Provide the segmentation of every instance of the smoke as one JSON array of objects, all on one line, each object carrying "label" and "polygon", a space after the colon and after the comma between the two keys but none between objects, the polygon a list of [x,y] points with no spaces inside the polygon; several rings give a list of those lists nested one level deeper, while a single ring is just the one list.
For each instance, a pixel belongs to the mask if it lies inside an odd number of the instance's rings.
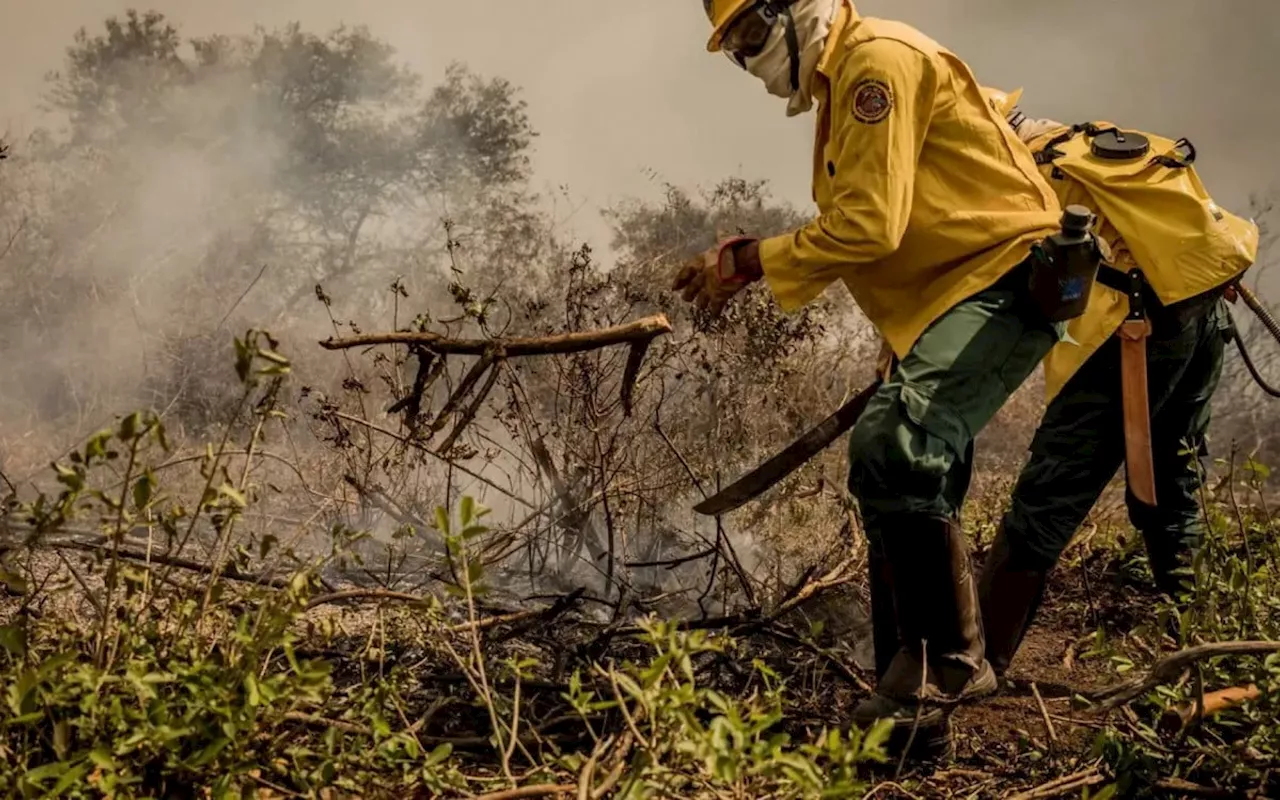
[{"label": "smoke", "polygon": [[225,242],[251,238],[263,200],[273,194],[280,148],[270,121],[253,113],[245,82],[202,81],[161,90],[152,100],[163,111],[164,125],[135,125],[121,135],[80,143],[49,139],[18,143],[17,172],[5,174],[5,218],[11,228],[21,219],[25,228],[6,263],[7,311],[0,352],[14,381],[5,395],[5,423],[31,424],[72,414],[74,427],[100,426],[110,415],[150,399],[145,392],[158,373],[179,366],[165,363],[164,348],[173,338],[213,330],[209,320],[226,311],[217,293],[200,293]]},{"label": "smoke", "polygon": [[[174,0],[155,4],[181,28],[183,69],[163,80],[154,69],[101,107],[116,115],[84,130],[89,137],[68,145],[62,116],[39,116],[35,104],[77,25],[99,33],[102,18],[121,9],[106,0],[51,0],[6,11],[0,38],[0,129],[11,128],[15,155],[0,167],[0,253],[15,230],[15,246],[0,263],[0,356],[6,360],[7,390],[0,398],[0,442],[6,459],[38,464],[120,412],[144,402],[197,421],[218,419],[216,401],[230,379],[230,337],[252,324],[288,332],[286,351],[298,361],[297,382],[321,381],[344,369],[341,356],[316,351],[314,339],[335,332],[327,314],[310,293],[318,281],[334,296],[334,315],[388,324],[396,301],[386,286],[402,276],[412,285],[412,312],[448,309],[442,216],[454,218],[464,266],[519,277],[536,268],[546,211],[564,236],[585,236],[607,260],[608,225],[593,212],[622,198],[662,191],[648,176],[657,173],[682,186],[707,185],[734,174],[766,178],[776,196],[808,209],[813,117],[786,118],[783,105],[722,58],[705,53],[706,22],[697,0],[481,4],[387,0],[361,4],[356,20],[395,48],[389,59],[419,78],[401,93],[377,94],[395,80],[374,46],[346,53],[361,64],[338,89],[351,100],[333,116],[309,117],[302,87],[284,80],[307,61],[263,60],[251,70],[233,59],[204,65],[188,38],[228,34],[206,53],[248,46],[297,17],[308,31],[331,31],[354,6],[337,0],[268,4],[238,0],[213,4]],[[1275,51],[1264,39],[1280,20],[1280,5],[1263,0],[1233,2],[1231,14],[1206,15],[1202,3],[1088,1],[1063,9],[998,0],[862,0],[859,11],[913,23],[967,60],[985,84],[1025,89],[1028,112],[1068,120],[1100,118],[1195,141],[1208,187],[1223,205],[1246,214],[1248,195],[1270,189],[1280,172],[1270,154],[1269,133],[1280,120]],[[527,174],[506,184],[476,170],[476,145],[438,104],[435,125],[424,122],[431,90],[455,58],[485,75],[507,75],[519,85],[540,138]],[[549,210],[526,193],[543,184],[567,187]],[[491,495],[503,518],[528,512]],[[35,457],[20,450],[33,440],[45,442]],[[25,136],[42,123],[61,132]],[[30,434],[57,419],[56,433]],[[504,246],[487,248],[484,229]],[[500,445],[515,443],[495,430]]]}]

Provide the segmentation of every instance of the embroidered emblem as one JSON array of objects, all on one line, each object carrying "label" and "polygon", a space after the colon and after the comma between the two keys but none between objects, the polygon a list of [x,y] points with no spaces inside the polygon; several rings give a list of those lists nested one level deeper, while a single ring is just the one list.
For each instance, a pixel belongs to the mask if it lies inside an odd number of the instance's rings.
[{"label": "embroidered emblem", "polygon": [[893,98],[892,91],[888,85],[881,81],[874,79],[864,79],[854,88],[853,115],[858,121],[867,124],[876,124],[886,119],[893,107]]}]

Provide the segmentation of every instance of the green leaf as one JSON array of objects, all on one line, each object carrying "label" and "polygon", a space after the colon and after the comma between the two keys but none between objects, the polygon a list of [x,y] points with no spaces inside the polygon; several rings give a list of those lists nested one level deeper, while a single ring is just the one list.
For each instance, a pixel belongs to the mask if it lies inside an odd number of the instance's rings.
[{"label": "green leaf", "polygon": [[8,569],[2,564],[0,564],[0,583],[3,583],[12,592],[19,595],[24,595],[28,593],[29,587],[25,579],[19,574]]},{"label": "green leaf", "polygon": [[219,494],[228,498],[237,506],[242,509],[248,507],[248,502],[245,496],[237,489],[229,484],[223,483],[218,490]]},{"label": "green leaf", "polygon": [[138,478],[134,485],[133,494],[134,503],[136,509],[141,510],[145,508],[152,496],[155,485],[155,479],[149,469],[143,475]]},{"label": "green leaf", "polygon": [[53,464],[58,482],[64,485],[73,492],[80,491],[84,485],[84,477],[82,473],[75,469],[65,467],[60,464]]},{"label": "green leaf", "polygon": [[249,347],[245,342],[237,337],[234,341],[236,354],[235,368],[239,380],[244,384],[248,379],[252,363],[252,358]]},{"label": "green leaf", "polygon": [[461,498],[460,505],[460,518],[461,524],[465,527],[470,525],[474,518],[475,501],[470,495],[465,495]]},{"label": "green leaf", "polygon": [[70,733],[68,722],[64,719],[55,722],[53,726],[53,732],[52,743],[55,752],[60,759],[66,757],[69,744]]},{"label": "green leaf", "polygon": [[107,444],[114,434],[112,430],[108,429],[104,429],[93,435],[86,443],[85,452],[86,460],[90,460],[93,458],[105,458],[107,451]]},{"label": "green leaf", "polygon": [[141,424],[141,417],[140,413],[135,411],[123,419],[120,428],[120,438],[124,441],[131,441],[137,437]]},{"label": "green leaf", "polygon": [[188,767],[201,767],[206,765],[213,761],[224,748],[232,741],[224,736],[217,739],[202,750],[194,757],[187,762]]},{"label": "green leaf", "polygon": [[893,728],[893,721],[887,718],[876,721],[864,735],[862,741],[861,752],[864,757],[879,759],[886,758],[884,747],[888,740]]},{"label": "green leaf", "polygon": [[63,775],[71,766],[66,762],[54,762],[37,767],[26,772],[23,778],[27,781],[38,785],[49,779]]},{"label": "green leaf", "polygon": [[0,646],[14,656],[18,658],[24,658],[27,651],[27,640],[25,630],[16,625],[0,626]]},{"label": "green leaf", "polygon": [[286,357],[270,349],[259,349],[256,354],[265,360],[269,361],[282,366],[290,366],[290,361]]},{"label": "green leaf", "polygon": [[110,750],[104,746],[100,745],[89,752],[88,757],[93,764],[105,770],[115,769],[115,762]]},{"label": "green leaf", "polygon": [[250,707],[258,707],[261,703],[261,694],[260,694],[257,681],[253,673],[246,673],[244,680],[244,684],[247,695],[247,702]]},{"label": "green leaf", "polygon": [[171,450],[171,448],[167,438],[166,430],[162,422],[157,420],[154,426],[154,433],[158,442],[163,450],[167,452]]},{"label": "green leaf", "polygon": [[1255,475],[1261,480],[1266,480],[1271,474],[1270,468],[1263,464],[1254,460],[1251,456],[1247,460],[1244,468]]}]

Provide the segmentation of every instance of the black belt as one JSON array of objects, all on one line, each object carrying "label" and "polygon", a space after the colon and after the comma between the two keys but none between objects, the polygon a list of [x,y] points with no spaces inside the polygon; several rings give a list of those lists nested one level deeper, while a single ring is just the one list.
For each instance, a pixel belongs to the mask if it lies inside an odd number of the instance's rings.
[{"label": "black belt", "polygon": [[[1163,304],[1145,279],[1142,279],[1142,291],[1145,309],[1155,322],[1167,322],[1180,325],[1191,319],[1206,314],[1223,295],[1226,287],[1226,283],[1169,306]],[[1098,283],[1126,295],[1130,293],[1130,278],[1128,274],[1116,267],[1103,265],[1098,271],[1096,279]]]},{"label": "black belt", "polygon": [[1129,289],[1129,278],[1127,274],[1117,268],[1104,264],[1099,269],[1096,277],[1096,281],[1101,284],[1116,291],[1127,294]]}]

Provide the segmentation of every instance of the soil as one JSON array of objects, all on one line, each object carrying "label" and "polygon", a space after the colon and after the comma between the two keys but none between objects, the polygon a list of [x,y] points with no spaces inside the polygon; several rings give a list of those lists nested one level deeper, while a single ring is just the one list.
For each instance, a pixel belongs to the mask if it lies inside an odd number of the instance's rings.
[{"label": "soil", "polygon": [[[1155,600],[1154,588],[1140,581],[1130,581],[1117,571],[1113,562],[1097,559],[1063,566],[1052,575],[1037,619],[1027,634],[996,696],[958,708],[952,718],[954,749],[953,757],[906,766],[895,781],[897,763],[888,765],[875,797],[1008,797],[1092,765],[1091,747],[1104,726],[1099,718],[1072,706],[1073,695],[1115,683],[1121,679],[1105,656],[1091,654],[1099,625],[1108,641],[1118,639],[1134,627],[1155,621],[1146,611]],[[869,634],[864,601],[858,596],[852,612],[845,610],[846,635],[865,637]],[[863,638],[849,646],[863,678],[871,681],[870,649]],[[847,686],[839,693],[839,705],[845,714],[866,692]],[[913,783],[910,793],[898,784],[909,781]],[[1079,789],[1061,796],[1081,796]]]}]

